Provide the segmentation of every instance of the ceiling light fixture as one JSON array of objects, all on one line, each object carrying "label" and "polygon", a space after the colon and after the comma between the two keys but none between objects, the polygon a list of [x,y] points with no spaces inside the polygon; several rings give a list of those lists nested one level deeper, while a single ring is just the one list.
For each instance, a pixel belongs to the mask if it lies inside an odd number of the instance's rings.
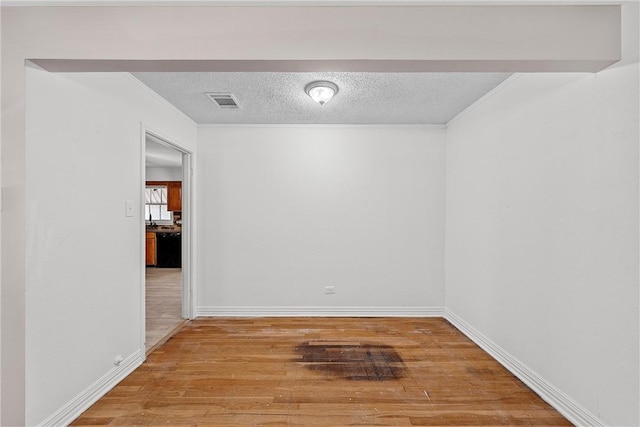
[{"label": "ceiling light fixture", "polygon": [[305,92],[316,102],[321,105],[323,105],[331,100],[334,95],[338,93],[338,86],[332,82],[326,81],[314,81],[306,85]]}]

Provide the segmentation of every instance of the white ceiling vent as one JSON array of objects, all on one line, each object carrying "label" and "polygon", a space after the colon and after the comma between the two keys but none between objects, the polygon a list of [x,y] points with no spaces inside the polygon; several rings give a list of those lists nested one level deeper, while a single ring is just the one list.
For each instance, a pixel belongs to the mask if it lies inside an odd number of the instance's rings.
[{"label": "white ceiling vent", "polygon": [[240,109],[240,108],[233,94],[229,93],[206,93],[210,100],[221,109]]}]

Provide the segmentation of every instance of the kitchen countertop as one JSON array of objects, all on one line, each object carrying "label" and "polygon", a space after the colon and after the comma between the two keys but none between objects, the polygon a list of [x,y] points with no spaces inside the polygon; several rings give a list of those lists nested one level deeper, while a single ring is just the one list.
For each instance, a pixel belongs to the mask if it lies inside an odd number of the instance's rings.
[{"label": "kitchen countertop", "polygon": [[156,227],[158,228],[154,228],[146,227],[146,232],[161,233],[181,233],[181,227],[161,226]]}]

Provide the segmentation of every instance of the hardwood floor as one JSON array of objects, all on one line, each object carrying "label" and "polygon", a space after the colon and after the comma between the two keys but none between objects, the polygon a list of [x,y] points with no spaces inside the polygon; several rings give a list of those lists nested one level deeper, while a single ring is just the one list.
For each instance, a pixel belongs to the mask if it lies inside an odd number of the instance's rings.
[{"label": "hardwood floor", "polygon": [[152,351],[185,323],[182,317],[182,270],[178,268],[161,268],[147,267],[146,272],[145,284],[146,290],[146,334],[145,345],[148,352]]},{"label": "hardwood floor", "polygon": [[277,318],[231,319],[196,319],[147,358],[144,364],[78,418],[72,425],[145,425],[204,426],[274,425],[321,426],[374,425],[378,426],[489,425],[572,425],[557,412],[445,320],[438,318]]}]

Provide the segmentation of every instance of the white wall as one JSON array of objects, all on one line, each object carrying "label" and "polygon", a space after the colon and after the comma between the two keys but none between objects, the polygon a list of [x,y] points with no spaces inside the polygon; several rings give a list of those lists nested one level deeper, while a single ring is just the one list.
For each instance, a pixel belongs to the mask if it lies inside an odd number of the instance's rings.
[{"label": "white wall", "polygon": [[[512,67],[524,58],[540,64],[539,57],[548,58],[548,38],[531,35],[530,29],[521,33],[518,20],[507,20],[512,26],[469,26],[466,21],[416,8],[403,9],[375,8],[369,10],[324,8],[324,12],[336,15],[335,25],[308,32],[308,19],[290,19],[318,12],[313,10],[275,8],[269,11],[284,31],[273,32],[273,19],[264,19],[266,9],[238,8],[59,8],[3,8],[2,17],[2,182],[4,200],[2,242],[2,423],[17,425],[24,424],[24,362],[25,317],[42,327],[41,314],[32,308],[25,312],[25,285],[28,298],[33,292],[31,283],[25,283],[25,258],[32,276],[51,266],[50,253],[33,265],[33,252],[46,243],[41,236],[34,239],[32,230],[27,240],[25,229],[32,229],[34,207],[31,202],[25,215],[25,176],[30,179],[32,171],[25,163],[25,58],[64,58],[91,59],[99,58],[158,59],[304,59],[344,58],[343,66],[362,67],[377,61],[363,61],[352,65],[347,60],[362,59],[365,51],[367,59],[405,59],[409,65],[430,64],[449,64],[440,56],[450,59],[452,50],[459,52],[458,63],[471,67],[489,63],[502,55],[508,43]],[[556,58],[581,59],[582,47],[594,45],[598,41],[593,29],[596,25],[582,25],[579,20],[571,20],[584,31],[568,31],[566,22],[556,23],[556,28],[575,36]],[[223,34],[239,20],[253,23],[252,39],[225,39],[216,35]],[[309,57],[309,49],[291,34],[305,34],[310,41],[328,47]],[[499,37],[485,37],[490,46],[479,54],[478,46],[467,41],[481,39],[497,28],[504,30]],[[51,372],[71,364],[75,359],[68,360],[54,352]],[[92,93],[90,97],[118,104],[110,89]],[[79,116],[96,123],[110,122],[111,118],[78,112]],[[86,337],[86,327],[76,324],[86,320],[74,318],[72,324],[79,330],[77,343]],[[108,137],[121,132],[129,134],[131,116],[124,118],[125,130],[117,131],[108,127]],[[66,393],[68,380],[74,378],[68,375],[51,396]],[[212,15],[218,17],[225,13],[224,27],[210,25]],[[118,186],[120,204],[123,197],[128,197],[129,189]],[[113,328],[105,335],[110,343],[119,334]],[[224,40],[224,43],[192,43],[201,39]],[[167,129],[168,123],[152,120],[157,129]],[[424,25],[425,19],[448,25]],[[469,10],[450,8],[445,14],[454,10],[467,15]],[[79,141],[57,138],[62,145]],[[553,16],[543,15],[539,21],[548,23]],[[117,105],[125,113],[133,108],[128,105]],[[69,294],[67,281],[61,281],[64,293]],[[596,38],[594,43],[584,43],[589,34]],[[62,231],[57,228],[44,231],[55,235]],[[56,77],[73,83],[71,75]],[[38,101],[50,106],[55,100],[43,101],[39,95]],[[121,113],[115,108],[110,114],[121,118]],[[380,22],[389,30],[380,34]],[[114,26],[126,30],[113,33]],[[168,136],[177,140],[181,138],[168,132]],[[62,108],[74,107],[61,101]],[[51,240],[62,242],[62,238],[55,236]],[[96,131],[91,138],[103,137]],[[177,21],[184,22],[186,26],[174,25]],[[343,43],[355,38],[358,43]],[[326,38],[331,31],[338,36]],[[389,66],[403,67],[391,61]],[[477,8],[480,14],[489,9]],[[527,29],[542,27],[531,24]],[[97,128],[86,126],[86,132]],[[33,352],[33,344],[29,344],[29,352]],[[525,47],[520,40],[529,40]],[[462,32],[470,37],[459,37]],[[73,291],[82,291],[82,285]]]},{"label": "white wall", "polygon": [[[201,126],[199,132],[198,172],[199,284],[197,303],[201,314],[250,312],[306,313],[307,307],[323,307],[317,313],[358,313],[370,307],[374,311],[386,308],[405,310],[428,307],[442,307],[444,300],[443,259],[444,225],[444,129],[440,127],[356,126]],[[324,286],[336,286],[335,295],[324,295]]]},{"label": "white wall", "polygon": [[[113,370],[115,355],[130,357],[141,349],[141,331],[142,221],[140,214],[142,169],[141,122],[168,138],[193,149],[196,142],[196,125],[126,74],[53,74],[34,68],[27,68],[26,203],[27,216],[26,279],[26,425],[34,425],[43,421],[83,392],[104,375]],[[136,217],[125,217],[125,200],[132,200],[136,209]]]},{"label": "white wall", "polygon": [[146,181],[182,181],[182,168],[158,167],[146,167]]},{"label": "white wall", "polygon": [[[1,295],[2,311],[1,358],[2,424],[21,425],[25,423],[25,294],[26,230],[25,149],[25,62],[34,58],[55,58],[45,62],[71,71],[126,70],[133,66],[140,70],[210,69],[222,65],[229,70],[248,69],[268,71],[299,70],[315,71],[319,65],[338,71],[432,71],[455,70],[460,71],[533,70],[592,69],[617,58],[617,44],[612,36],[617,33],[616,7],[605,11],[600,7],[545,7],[536,9],[505,7],[482,8],[372,7],[355,8],[343,7],[150,7],[7,7],[2,9],[2,160],[1,177],[3,190]],[[239,21],[252,31],[245,37],[226,37],[238,27]],[[173,60],[206,60],[175,64]],[[320,14],[328,19],[310,19]]]},{"label": "white wall", "polygon": [[[626,64],[594,74],[558,74],[520,75],[506,82],[447,128],[447,149],[446,307],[607,425],[639,425],[639,387],[638,166],[639,69],[636,56],[627,57]],[[626,47],[637,47],[637,20],[634,34],[627,34]]]}]

